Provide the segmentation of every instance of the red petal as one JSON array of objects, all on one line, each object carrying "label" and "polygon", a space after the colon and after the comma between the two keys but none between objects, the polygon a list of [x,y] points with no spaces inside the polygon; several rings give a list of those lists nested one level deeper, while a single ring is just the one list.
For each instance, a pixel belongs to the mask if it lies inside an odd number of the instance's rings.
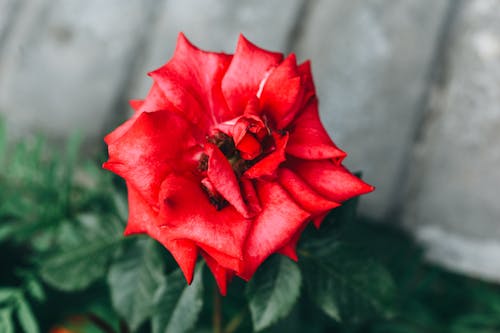
[{"label": "red petal", "polygon": [[298,261],[298,259],[296,251],[296,247],[302,233],[307,226],[308,222],[309,221],[305,221],[299,229],[285,246],[278,250],[278,253],[282,254],[288,257],[294,261]]},{"label": "red petal", "polygon": [[200,244],[200,248],[221,266],[229,270],[234,271],[240,271],[242,266],[242,261],[240,258],[236,258],[228,255],[220,251],[214,249],[204,244]]},{"label": "red petal", "polygon": [[157,213],[152,208],[145,200],[141,194],[127,181],[128,203],[128,222],[124,234],[127,235],[146,233],[155,239],[159,238],[159,230],[156,226]]},{"label": "red petal", "polygon": [[241,277],[248,280],[253,274],[259,265],[270,255],[287,244],[300,229],[305,221],[310,217],[309,213],[300,208],[281,186],[277,183],[265,182],[257,182],[257,191],[263,207],[261,214],[254,220],[245,247],[244,271],[238,273]]},{"label": "red petal", "polygon": [[351,198],[373,191],[374,187],[365,183],[360,179],[349,172],[344,166],[336,164],[329,160],[313,161],[308,161],[295,159],[290,161],[288,167],[300,175],[303,180],[313,189],[330,200],[337,202],[342,202]]},{"label": "red petal", "polygon": [[188,284],[191,284],[198,254],[198,250],[195,244],[188,240],[171,240],[163,244],[172,255],[178,264],[180,268],[183,273]]},{"label": "red petal", "polygon": [[222,123],[217,124],[214,129],[222,132],[232,137],[235,143],[237,145],[249,129],[253,130],[254,132],[258,132],[255,130],[261,128],[267,131],[265,124],[259,115],[260,111],[259,106],[259,100],[255,97],[249,99],[247,104],[243,115],[233,118]]},{"label": "red petal", "polygon": [[115,129],[110,133],[105,136],[104,139],[105,143],[109,145],[111,144],[118,139],[129,130],[142,113],[139,112],[135,112],[132,116],[132,117],[127,120]]},{"label": "red petal", "polygon": [[130,99],[129,104],[135,111],[139,111],[139,110],[142,106],[144,103],[144,101],[142,100],[131,100]]},{"label": "red petal", "polygon": [[223,297],[227,294],[227,285],[234,275],[234,272],[230,271],[218,264],[216,260],[215,260],[209,255],[203,252],[202,251],[202,255],[206,262],[214,277],[220,292]]},{"label": "red petal", "polygon": [[136,112],[132,116],[132,117],[125,122],[104,138],[104,141],[109,144],[117,139],[130,129],[130,128],[141,114],[143,111],[150,112],[162,110],[167,110],[168,104],[163,94],[159,88],[158,84],[153,84],[145,100],[133,100],[129,101],[130,105]]},{"label": "red petal", "polygon": [[277,251],[277,253],[281,254],[288,257],[292,260],[296,262],[298,261],[298,257],[296,251],[296,245],[294,244],[288,244],[284,246],[284,247]]},{"label": "red petal", "polygon": [[276,171],[281,163],[286,160],[285,153],[285,148],[287,144],[288,138],[288,133],[282,136],[276,133],[272,133],[273,137],[275,141],[275,150],[254,165],[245,172],[244,175],[249,178],[272,177],[276,174]]},{"label": "red petal", "polygon": [[276,66],[282,61],[283,54],[266,51],[252,44],[244,36],[240,35],[236,50],[230,65],[222,81],[222,92],[233,115],[225,120],[227,120],[242,114],[249,99],[257,94],[261,82],[265,77],[267,71]]},{"label": "red petal", "polygon": [[303,87],[300,74],[297,68],[295,55],[291,54],[276,68],[272,71],[263,88],[260,99],[262,111],[271,116],[274,121],[276,129],[281,129],[285,127],[292,121],[302,104],[304,93],[304,87]]},{"label": "red petal", "polygon": [[315,227],[319,229],[319,228],[327,215],[328,215],[329,212],[325,212],[325,213],[320,214],[315,217],[312,219],[312,223],[313,223]]},{"label": "red petal", "polygon": [[250,160],[254,159],[261,154],[262,150],[262,146],[259,142],[254,136],[247,132],[240,140],[236,147],[240,152],[242,158],[246,160]]},{"label": "red petal", "polygon": [[151,76],[160,87],[174,110],[181,113],[192,122],[204,130],[215,124],[228,118],[228,109],[220,88],[222,78],[231,60],[231,55],[202,51],[191,44],[181,32],[178,39],[177,46],[173,58],[164,66],[150,73]]},{"label": "red petal", "polygon": [[301,207],[313,214],[320,214],[339,206],[339,203],[329,200],[315,191],[294,172],[286,168],[280,168],[278,172],[278,180],[281,184]]},{"label": "red petal", "polygon": [[137,191],[134,187],[127,183],[128,192],[129,212],[128,223],[124,233],[128,235],[140,233],[146,233],[151,237],[163,244],[171,253],[183,272],[188,283],[191,283],[196,262],[197,254],[197,249],[193,242],[186,240],[169,240],[165,230],[161,230],[157,225],[157,214]]},{"label": "red petal", "polygon": [[160,185],[167,173],[172,170],[182,167],[181,161],[184,157],[185,152],[197,144],[191,136],[191,128],[189,123],[174,113],[162,111],[151,113],[142,112],[124,134],[108,144],[109,160],[102,166],[105,168],[116,173],[124,178],[144,196],[148,203],[153,204],[157,203]]},{"label": "red petal", "polygon": [[245,217],[249,218],[253,216],[244,201],[242,195],[238,180],[229,162],[222,152],[214,145],[208,142],[205,147],[206,152],[209,157],[207,175],[210,181],[214,186],[218,193],[224,197],[237,211]]},{"label": "red petal", "polygon": [[252,222],[241,216],[232,206],[228,206],[219,211],[214,206],[210,204],[207,196],[203,191],[198,180],[176,175],[170,173],[162,184],[159,197],[161,202],[160,211],[160,225],[162,229],[167,231],[171,239],[188,239],[202,247],[207,246],[232,257],[241,259],[243,255],[243,246]]},{"label": "red petal", "polygon": [[141,104],[135,103],[136,105],[141,107],[136,111],[147,112],[151,112],[168,110],[171,108],[171,104],[168,100],[158,84],[154,82],[147,96]]},{"label": "red petal", "polygon": [[340,162],[347,154],[340,150],[332,141],[320,120],[318,110],[318,102],[315,97],[306,107],[304,111],[295,119],[290,128],[290,138],[286,150],[287,153],[293,156],[304,159],[334,159]]},{"label": "red petal", "polygon": [[311,97],[315,96],[316,94],[315,88],[313,80],[310,61],[306,61],[298,66],[298,70],[301,75],[302,81],[302,83],[304,87],[304,95],[303,99],[304,103],[307,103]]},{"label": "red petal", "polygon": [[260,201],[257,194],[252,180],[242,177],[240,180],[243,194],[246,202],[247,203],[250,210],[256,213],[260,213],[262,209],[261,206]]}]

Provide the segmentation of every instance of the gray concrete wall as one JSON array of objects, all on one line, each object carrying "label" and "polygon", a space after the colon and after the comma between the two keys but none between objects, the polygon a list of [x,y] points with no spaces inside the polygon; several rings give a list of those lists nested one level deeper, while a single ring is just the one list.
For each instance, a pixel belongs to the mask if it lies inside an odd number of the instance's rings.
[{"label": "gray concrete wall", "polygon": [[428,111],[419,138],[414,146],[411,173],[412,179],[405,212],[405,222],[429,248],[429,258],[464,272],[470,272],[500,282],[500,207],[498,200],[500,187],[500,2],[495,0],[478,0],[474,1],[463,1],[452,23],[446,51],[442,54],[440,75],[434,82]]},{"label": "gray concrete wall", "polygon": [[376,191],[362,199],[361,212],[376,218],[399,217],[427,247],[430,259],[456,269],[500,281],[500,259],[500,212],[495,201],[500,183],[498,167],[500,160],[500,2],[496,0],[351,0],[259,0],[245,1],[223,0],[0,0],[0,112],[5,116],[11,135],[18,137],[40,130],[59,140],[77,129],[83,130],[89,146],[101,147],[102,135],[129,115],[127,100],[144,96],[151,82],[145,73],[162,65],[172,54],[178,32],[183,31],[197,46],[232,53],[240,31],[252,41],[268,49],[297,53],[300,60],[311,59],[320,101],[321,115],[334,140],[350,154],[345,163],[352,169],[363,170],[365,179],[378,187]]}]

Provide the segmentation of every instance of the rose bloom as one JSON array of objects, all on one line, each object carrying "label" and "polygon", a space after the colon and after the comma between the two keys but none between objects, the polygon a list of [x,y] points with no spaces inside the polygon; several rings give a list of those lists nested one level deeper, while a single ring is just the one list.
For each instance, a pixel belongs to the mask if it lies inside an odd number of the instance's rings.
[{"label": "rose bloom", "polygon": [[131,118],[105,137],[109,152],[109,159],[103,167],[125,178],[128,190],[129,218],[125,235],[145,233],[157,240],[170,251],[190,284],[198,255],[203,257],[214,276],[222,294],[226,294],[227,282],[235,275],[248,281],[263,261],[273,253],[280,253],[297,261],[296,245],[301,233],[309,222],[319,227],[327,212],[350,198],[372,191],[372,187],[350,173],[341,163],[346,154],[333,143],[319,119],[317,99],[309,61],[297,65],[294,53],[284,59],[283,54],[263,50],[240,36],[234,55],[203,51],[194,46],[180,33],[173,58],[163,66],[149,74],[154,82],[146,98],[141,101],[132,101],[131,106],[137,111]]}]

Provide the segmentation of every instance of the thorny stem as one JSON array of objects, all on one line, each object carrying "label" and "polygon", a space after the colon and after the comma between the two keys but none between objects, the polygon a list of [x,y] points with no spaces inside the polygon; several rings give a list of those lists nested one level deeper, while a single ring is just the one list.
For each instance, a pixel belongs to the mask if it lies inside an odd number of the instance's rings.
[{"label": "thorny stem", "polygon": [[221,304],[222,300],[217,286],[215,286],[214,289],[213,311],[213,332],[216,333],[222,333],[222,313]]}]

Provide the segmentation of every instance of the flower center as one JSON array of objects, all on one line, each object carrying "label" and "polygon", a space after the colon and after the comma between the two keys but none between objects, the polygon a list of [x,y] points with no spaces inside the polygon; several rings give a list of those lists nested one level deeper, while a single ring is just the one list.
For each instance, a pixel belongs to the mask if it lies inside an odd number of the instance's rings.
[{"label": "flower center", "polygon": [[[222,153],[230,164],[233,171],[238,180],[247,170],[264,158],[275,149],[275,143],[271,131],[263,121],[256,121],[252,119],[240,119],[234,123],[230,132],[232,136],[218,130],[212,135],[207,138],[207,142],[216,146]],[[206,153],[202,153],[198,163],[198,170],[204,177],[201,182],[201,187],[207,195],[211,204],[220,210],[227,206],[229,203],[217,190],[206,176],[209,163],[209,157]]]}]

